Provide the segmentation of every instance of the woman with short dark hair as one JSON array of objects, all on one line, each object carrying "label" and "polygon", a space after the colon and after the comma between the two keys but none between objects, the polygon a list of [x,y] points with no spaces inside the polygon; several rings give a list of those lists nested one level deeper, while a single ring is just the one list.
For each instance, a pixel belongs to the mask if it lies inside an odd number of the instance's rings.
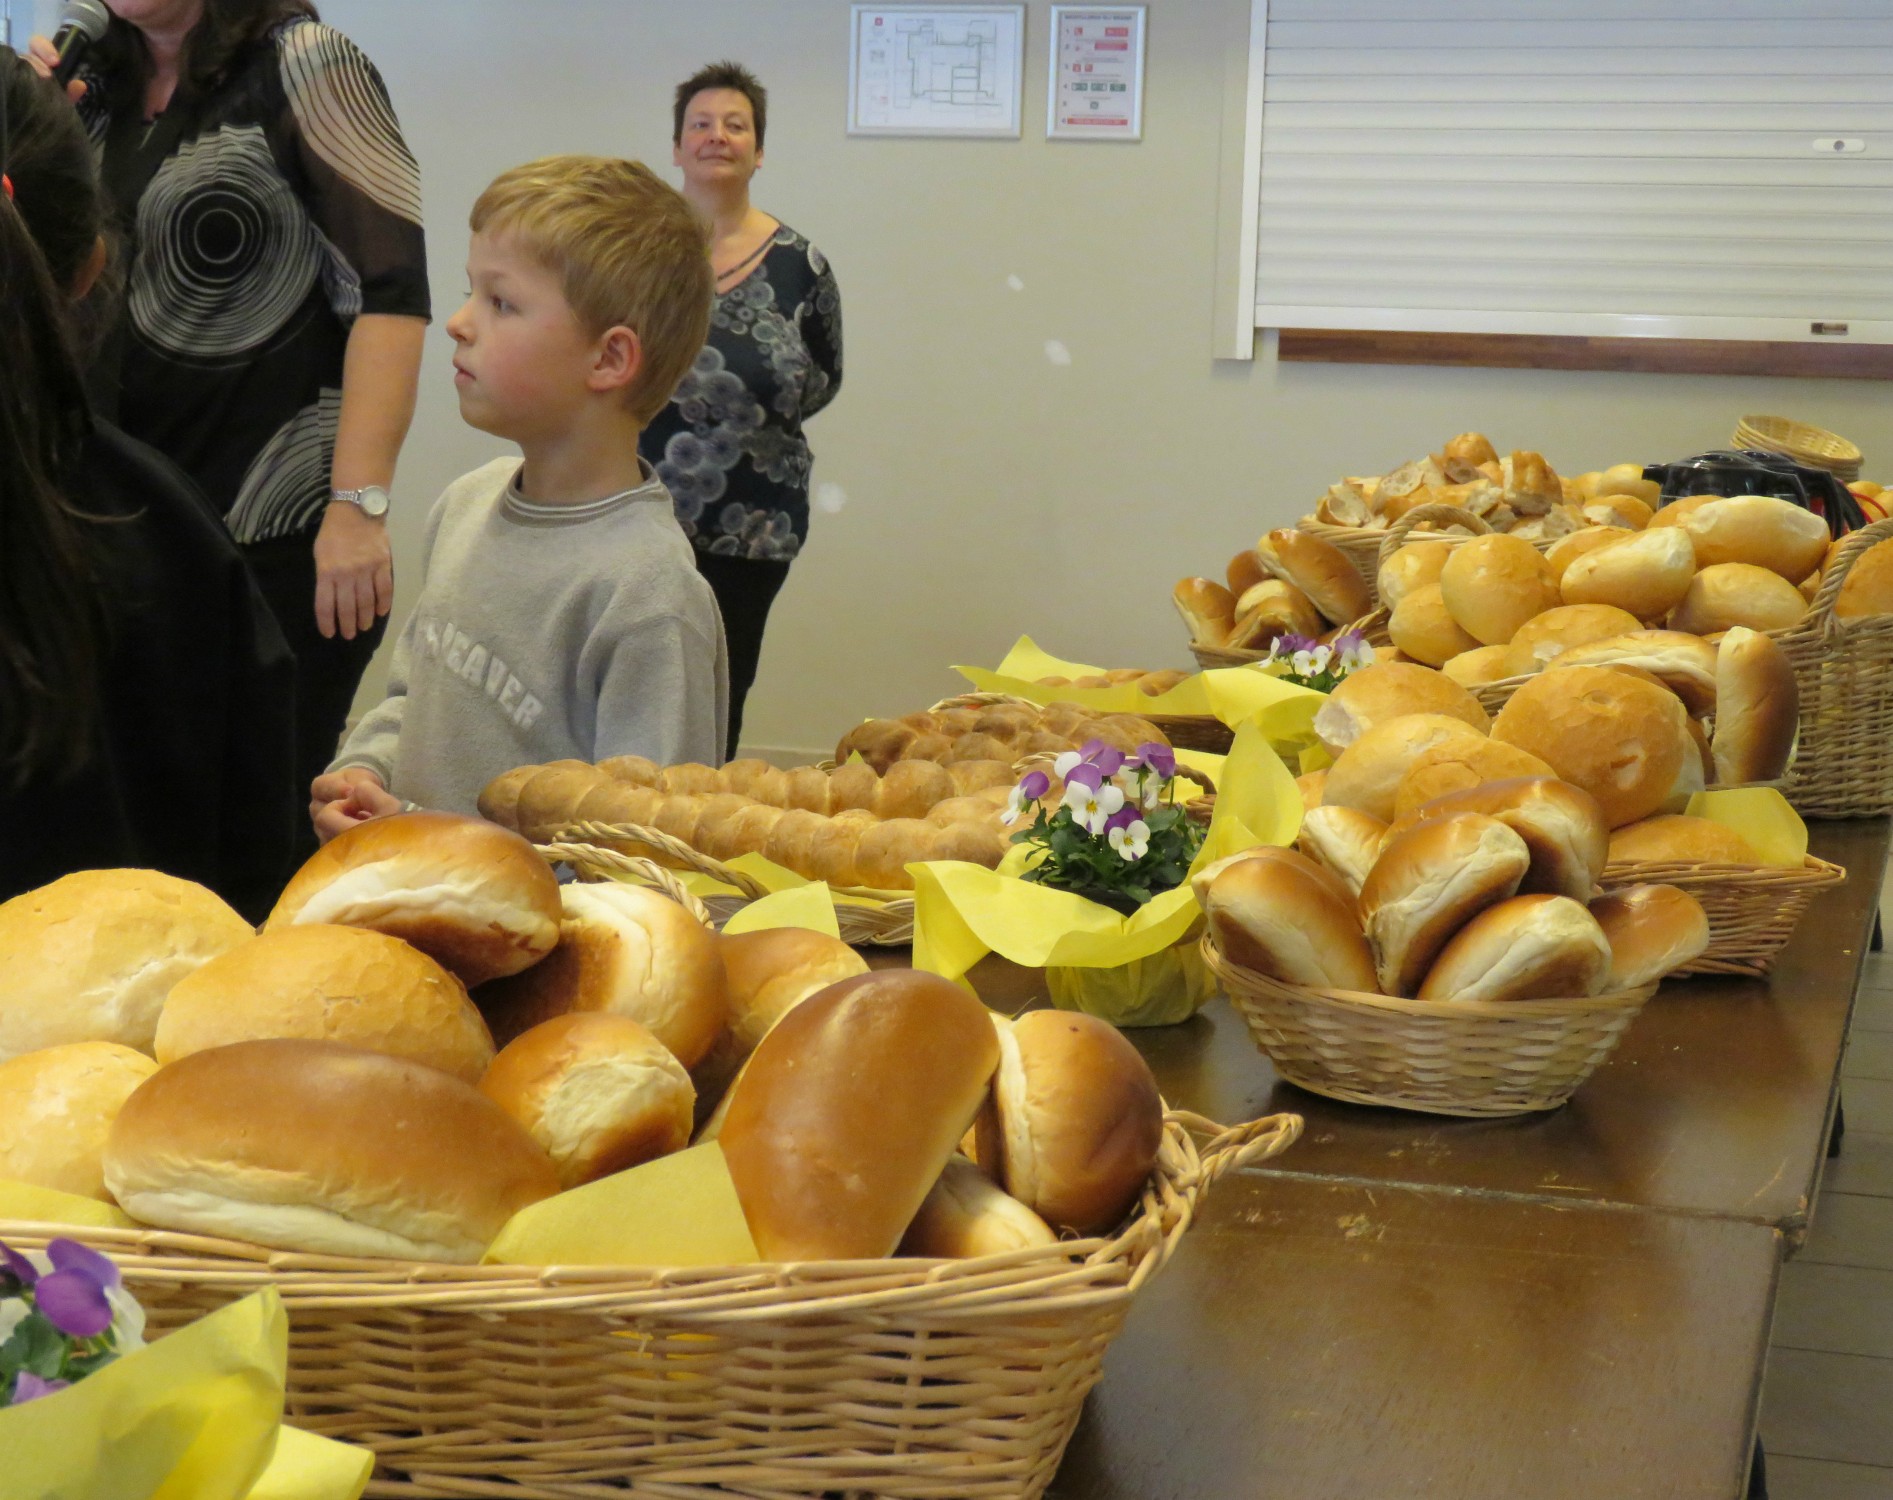
[{"label": "woman with short dark hair", "polygon": [[767,118],[767,92],[747,67],[724,61],[705,67],[677,87],[673,112],[674,162],[683,171],[683,194],[709,223],[717,293],[708,342],[665,410],[645,429],[641,449],[673,496],[677,514],[723,612],[729,659],[730,701],[727,754],[737,754],[744,699],[756,673],[767,615],[808,532],[811,455],[802,425],[832,400],[842,380],[841,300],[832,269],[808,239],[750,202],[750,183],[762,164]]}]

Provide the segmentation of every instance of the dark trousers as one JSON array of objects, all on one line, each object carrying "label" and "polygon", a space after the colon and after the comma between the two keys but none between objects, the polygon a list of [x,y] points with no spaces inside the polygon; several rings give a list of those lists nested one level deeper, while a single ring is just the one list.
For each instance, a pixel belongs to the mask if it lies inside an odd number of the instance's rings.
[{"label": "dark trousers", "polygon": [[729,702],[726,758],[735,758],[740,738],[744,701],[756,675],[767,616],[788,575],[790,562],[729,556],[695,550],[697,568],[711,586],[723,618],[729,674]]},{"label": "dark trousers", "polygon": [[[385,616],[350,642],[339,635],[325,639],[316,628],[314,600],[316,577],[312,533],[243,545],[242,549],[261,591],[282,628],[296,662],[295,797],[298,808],[307,808],[311,783],[333,759],[363,674],[386,630]],[[317,848],[314,830],[305,814],[298,819],[298,855],[304,858]]]}]

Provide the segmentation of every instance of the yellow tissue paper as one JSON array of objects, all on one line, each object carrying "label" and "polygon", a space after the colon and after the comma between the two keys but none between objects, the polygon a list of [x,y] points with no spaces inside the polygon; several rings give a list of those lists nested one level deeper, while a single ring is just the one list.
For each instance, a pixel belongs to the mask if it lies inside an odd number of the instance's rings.
[{"label": "yellow tissue paper", "polygon": [[101,1228],[137,1228],[136,1222],[112,1204],[13,1180],[0,1180],[0,1221]]},{"label": "yellow tissue paper", "polygon": [[247,1500],[360,1500],[372,1475],[375,1460],[371,1452],[285,1426],[279,1429],[271,1464],[248,1494]]},{"label": "yellow tissue paper", "polygon": [[1771,867],[1802,868],[1808,851],[1808,832],[1805,824],[1781,792],[1769,787],[1703,791],[1693,795],[1686,809],[1687,814],[1721,823],[1743,837],[1755,850],[1760,864]]},{"label": "yellow tissue paper", "polygon": [[573,1189],[523,1209],[508,1222],[483,1256],[486,1264],[687,1267],[755,1264],[759,1259],[720,1146],[711,1141]]},{"label": "yellow tissue paper", "polygon": [[[797,889],[815,883],[751,851],[725,863],[732,869],[750,876],[770,894]],[[831,889],[831,896],[836,903],[864,906],[882,905],[911,897],[911,892],[874,890],[868,888],[846,887],[839,890]],[[676,872],[686,888],[699,897],[739,895],[739,891],[734,887],[697,872]]]},{"label": "yellow tissue paper", "polygon": [[744,907],[731,916],[722,929],[725,935],[788,927],[807,928],[838,939],[840,935],[833,897],[826,882],[814,882],[773,893]]},{"label": "yellow tissue paper", "polygon": [[[274,1451],[284,1398],[288,1324],[279,1297],[272,1288],[227,1306],[102,1369],[64,1391],[0,1412],[0,1492],[43,1500],[242,1500],[265,1472]],[[310,1500],[330,1500],[330,1495],[310,1490]]]}]

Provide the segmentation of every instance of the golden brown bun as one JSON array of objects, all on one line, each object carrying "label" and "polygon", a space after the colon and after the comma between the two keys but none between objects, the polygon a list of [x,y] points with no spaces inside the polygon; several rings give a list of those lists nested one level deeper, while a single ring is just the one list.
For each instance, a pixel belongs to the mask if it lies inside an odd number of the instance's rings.
[{"label": "golden brown bun", "polygon": [[1558,477],[1541,454],[1528,450],[1515,450],[1502,462],[1500,482],[1506,502],[1522,516],[1539,516],[1563,502],[1563,489]]},{"label": "golden brown bun", "polygon": [[954,781],[946,767],[929,761],[901,761],[889,767],[881,780],[872,809],[880,819],[907,818],[924,818],[936,804],[955,795]]},{"label": "golden brown bun", "polygon": [[311,922],[371,928],[419,947],[470,986],[529,968],[551,950],[558,938],[559,902],[557,878],[524,838],[482,820],[437,812],[413,812],[370,820],[345,831],[313,855],[290,881],[265,924],[266,931]]},{"label": "golden brown bun", "polygon": [[1613,891],[1591,901],[1590,910],[1610,944],[1612,959],[1604,987],[1611,992],[1633,989],[1652,982],[1696,959],[1708,948],[1711,936],[1708,918],[1698,900],[1680,889],[1669,885],[1640,885]]},{"label": "golden brown bun", "polygon": [[1738,626],[1727,632],[1717,649],[1717,698],[1715,734],[1712,746],[1716,781],[1723,784],[1773,780],[1784,774],[1790,761],[1798,726],[1799,688],[1792,662],[1783,648],[1769,636]]},{"label": "golden brown bun", "polygon": [[1566,572],[1577,559],[1601,547],[1622,539],[1622,528],[1594,525],[1583,528],[1560,539],[1551,546],[1546,555],[1547,562],[1560,586]]},{"label": "golden brown bun", "polygon": [[109,869],[76,872],[0,905],[0,1060],[64,1043],[107,1040],[149,1054],[162,1006],[173,985],[204,963],[254,937],[253,928],[219,898],[203,886],[154,871]]},{"label": "golden brown bun", "polygon": [[1210,579],[1196,577],[1180,580],[1173,590],[1173,601],[1189,632],[1192,641],[1206,646],[1219,647],[1225,644],[1235,618],[1235,596],[1226,588]]},{"label": "golden brown bun", "polygon": [[1460,654],[1476,649],[1481,643],[1458,625],[1447,610],[1441,585],[1436,583],[1416,587],[1407,592],[1394,607],[1389,619],[1388,634],[1395,646],[1415,661],[1437,668]]},{"label": "golden brown bun", "polygon": [[109,1201],[102,1174],[102,1156],[109,1127],[129,1095],[157,1070],[157,1064],[144,1054],[111,1042],[81,1042],[49,1047],[0,1062],[0,1178],[79,1196]]},{"label": "golden brown bun", "polygon": [[549,1158],[501,1108],[465,1082],[421,1064],[317,1040],[262,1040],[202,1051],[163,1068],[132,1095],[111,1127],[104,1158],[105,1183],[126,1213],[157,1227],[315,1253],[473,1263],[514,1213],[558,1191],[558,1177]]},{"label": "golden brown bun", "polygon": [[1313,719],[1314,734],[1331,753],[1339,754],[1369,730],[1390,719],[1416,713],[1439,714],[1459,719],[1483,735],[1490,730],[1490,717],[1472,694],[1437,670],[1417,665],[1400,663],[1379,663],[1351,673],[1332,691]]},{"label": "golden brown bun", "polygon": [[1612,865],[1622,863],[1656,864],[1689,863],[1754,865],[1758,858],[1753,848],[1738,832],[1710,819],[1665,813],[1613,831],[1610,842],[1609,860]]},{"label": "golden brown bun", "polygon": [[1893,612],[1893,541],[1882,541],[1868,547],[1855,557],[1853,565],[1836,598],[1834,613],[1839,618],[1848,619]]},{"label": "golden brown bun", "polygon": [[1683,599],[1697,570],[1697,563],[1688,533],[1677,526],[1624,534],[1622,538],[1584,553],[1568,565],[1559,584],[1561,596],[1568,604],[1602,604],[1616,606],[1642,621],[1661,619]]},{"label": "golden brown bun", "polygon": [[1336,876],[1293,850],[1262,848],[1232,861],[1213,876],[1203,901],[1209,927],[1226,957],[1233,963],[1285,982],[1313,987],[1373,992],[1376,987],[1373,961],[1354,908],[1352,894]]},{"label": "golden brown bun", "polygon": [[723,1030],[728,1012],[723,964],[716,936],[675,902],[651,889],[614,882],[562,886],[563,917],[558,949],[534,969],[483,988],[477,998],[502,1045],[543,1021],[568,1013],[601,1011],[627,1016],[648,1028],[687,1069],[698,1065]]},{"label": "golden brown bun", "polygon": [[704,1111],[715,1105],[743,1063],[766,1034],[790,1009],[833,983],[868,972],[868,965],[854,949],[827,934],[801,928],[778,928],[722,936],[718,944],[725,970],[729,1021],[710,1052],[693,1072]]},{"label": "golden brown bun", "polygon": [[1554,667],[1527,681],[1511,698],[1494,723],[1493,736],[1540,757],[1562,778],[1595,796],[1613,829],[1646,817],[1664,807],[1689,769],[1700,771],[1682,702],[1673,693],[1625,673],[1601,667]]},{"label": "golden brown bun", "polygon": [[1304,809],[1308,810],[1323,805],[1327,775],[1327,770],[1322,770],[1305,774],[1295,779]]},{"label": "golden brown bun", "polygon": [[1457,547],[1442,569],[1440,584],[1443,600],[1454,622],[1481,644],[1506,644],[1527,621],[1560,603],[1557,584],[1544,557],[1529,542],[1502,534],[1475,537]]},{"label": "golden brown bun", "polygon": [[1514,894],[1530,866],[1528,850],[1519,835],[1498,820],[1475,813],[1455,813],[1426,821],[1389,841],[1361,891],[1358,908],[1373,950],[1380,988],[1389,995],[1412,996],[1451,935],[1485,908]]},{"label": "golden brown bun", "polygon": [[1652,509],[1657,503],[1661,494],[1661,486],[1657,481],[1644,478],[1644,465],[1632,463],[1614,464],[1597,475],[1592,492],[1594,498],[1621,496],[1635,497]]},{"label": "golden brown bun", "polygon": [[1651,527],[1680,526],[1688,516],[1698,509],[1723,497],[1710,494],[1704,494],[1676,499],[1657,508],[1650,523]]},{"label": "golden brown bun", "polygon": [[1601,994],[1610,969],[1612,950],[1600,925],[1580,902],[1558,895],[1522,895],[1492,905],[1464,925],[1445,946],[1417,992],[1420,1000],[1500,1003]]},{"label": "golden brown bun", "polygon": [[486,1024],[459,981],[427,955],[383,933],[361,928],[313,924],[270,931],[206,964],[175,986],[159,1018],[154,1054],[163,1065],[204,1050],[250,1040],[285,1037],[332,1041],[436,1067],[474,1085],[494,1058],[494,1043]]},{"label": "golden brown bun", "polygon": [[1450,794],[1494,782],[1553,776],[1552,769],[1536,756],[1498,740],[1485,739],[1448,741],[1422,754],[1410,766],[1395,790],[1395,820],[1403,819],[1423,805]]},{"label": "golden brown bun", "polygon": [[1489,439],[1483,433],[1467,432],[1456,436],[1445,445],[1440,459],[1441,467],[1454,460],[1473,466],[1490,463],[1497,464],[1499,460],[1496,450]]},{"label": "golden brown bun", "polygon": [[684,1068],[648,1029],[627,1017],[603,1013],[578,1013],[554,1018],[525,1032],[501,1050],[478,1087],[505,1111],[551,1156],[562,1188],[569,1189],[681,1149],[689,1141],[696,1093]]},{"label": "golden brown bun", "polygon": [[1268,537],[1285,577],[1308,597],[1323,617],[1334,625],[1345,625],[1366,615],[1374,605],[1367,584],[1348,556],[1333,544],[1311,534],[1288,527],[1269,532]]},{"label": "golden brown bun", "polygon": [[1551,609],[1523,625],[1506,649],[1507,676],[1528,675],[1543,668],[1567,650],[1625,634],[1640,628],[1639,618],[1612,605],[1576,604]]},{"label": "golden brown bun", "polygon": [[655,762],[643,756],[631,755],[621,755],[608,758],[597,763],[597,768],[615,780],[642,787],[655,788],[660,785],[662,770]]},{"label": "golden brown bun", "polygon": [[1259,649],[1283,634],[1316,636],[1325,628],[1323,617],[1307,594],[1295,585],[1271,577],[1252,587],[1237,603],[1237,617],[1227,639],[1231,647]]},{"label": "golden brown bun", "polygon": [[1270,574],[1259,553],[1254,548],[1246,548],[1232,556],[1226,567],[1226,580],[1229,593],[1234,597],[1239,597],[1244,591]]},{"label": "golden brown bun", "polygon": [[933,1259],[959,1259],[1011,1253],[1056,1244],[1057,1236],[1041,1218],[1004,1191],[978,1166],[965,1156],[952,1157],[903,1236],[898,1252],[900,1256]]},{"label": "golden brown bun", "polygon": [[1716,706],[1716,648],[1695,635],[1673,630],[1638,630],[1571,649],[1552,660],[1550,667],[1562,668],[1574,666],[1632,668],[1650,676],[1677,695],[1692,714],[1713,714]]},{"label": "golden brown bun", "polygon": [[1833,538],[1825,520],[1800,506],[1771,496],[1741,495],[1712,501],[1685,514],[1677,523],[1691,538],[1700,567],[1737,562],[1770,569],[1793,585],[1821,566]]},{"label": "golden brown bun", "polygon": [[1390,609],[1413,589],[1438,582],[1440,572],[1453,546],[1444,541],[1407,542],[1390,555],[1378,570],[1377,585],[1382,605]]},{"label": "golden brown bun", "polygon": [[1519,886],[1520,893],[1559,894],[1587,901],[1608,859],[1609,833],[1601,808],[1587,792],[1549,776],[1486,783],[1441,796],[1414,809],[1391,825],[1383,842],[1383,848],[1419,824],[1434,818],[1469,812],[1497,818],[1522,838],[1531,863]]},{"label": "golden brown bun", "polygon": [[1799,622],[1807,612],[1808,602],[1795,586],[1770,569],[1738,562],[1705,567],[1695,577],[1668,621],[1672,629],[1704,635],[1741,625],[1756,630],[1785,629]]},{"label": "golden brown bun", "polygon": [[1469,690],[1503,680],[1510,675],[1507,666],[1510,647],[1505,645],[1475,647],[1447,660],[1439,670],[1452,680]]},{"label": "golden brown bun", "polygon": [[1088,1236],[1113,1230],[1136,1203],[1154,1168],[1162,1137],[1163,1104],[1145,1059],[1114,1026],[1083,1013],[1040,1009],[1009,1023],[995,1017],[1001,1053],[988,1102],[976,1125],[979,1164],[1013,1196],[1055,1229]]},{"label": "golden brown bun", "polygon": [[1352,894],[1357,895],[1378,854],[1387,825],[1365,813],[1346,807],[1319,807],[1305,811],[1297,841],[1299,850],[1334,873]]},{"label": "golden brown bun", "polygon": [[1353,742],[1331,766],[1324,792],[1325,803],[1351,807],[1389,823],[1394,818],[1400,781],[1421,755],[1448,741],[1481,740],[1485,736],[1461,719],[1432,713],[1406,715],[1382,721]]},{"label": "golden brown bun", "polygon": [[1596,499],[1582,506],[1582,514],[1586,522],[1593,525],[1603,525],[1632,530],[1641,530],[1647,527],[1654,513],[1652,507],[1639,497],[1630,495],[1611,495]]},{"label": "golden brown bun", "polygon": [[481,816],[505,828],[518,831],[518,804],[523,787],[541,768],[536,765],[526,765],[503,773],[489,782],[476,799],[476,807]]},{"label": "golden brown bun", "polygon": [[911,970],[889,970],[841,981],[794,1008],[764,1037],[736,1085],[718,1138],[760,1255],[770,1261],[879,1258],[892,1252],[978,1111],[999,1061],[999,1043],[988,1012],[974,997],[943,978]]}]

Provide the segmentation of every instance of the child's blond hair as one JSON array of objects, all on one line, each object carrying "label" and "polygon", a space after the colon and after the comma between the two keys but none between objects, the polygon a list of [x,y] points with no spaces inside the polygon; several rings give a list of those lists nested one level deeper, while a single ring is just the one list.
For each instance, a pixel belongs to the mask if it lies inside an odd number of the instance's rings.
[{"label": "child's blond hair", "polygon": [[641,428],[663,409],[706,341],[714,292],[707,227],[682,197],[640,162],[569,154],[533,161],[501,174],[478,198],[470,215],[473,232],[506,232],[562,279],[565,298],[582,325],[594,336],[621,324],[638,333],[644,364],[626,399]]}]

